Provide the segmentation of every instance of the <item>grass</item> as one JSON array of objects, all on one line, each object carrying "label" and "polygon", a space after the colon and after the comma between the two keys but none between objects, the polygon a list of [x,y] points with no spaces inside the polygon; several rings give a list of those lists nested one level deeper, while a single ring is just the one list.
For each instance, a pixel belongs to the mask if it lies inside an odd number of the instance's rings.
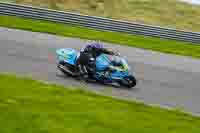
[{"label": "grass", "polygon": [[[76,12],[84,14],[100,16],[112,18],[125,20],[134,21],[150,24],[171,27],[175,27],[179,29],[182,29],[196,31],[200,31],[200,6],[196,6],[188,4],[183,2],[179,2],[179,0],[11,0],[14,2],[19,4],[32,5],[37,7],[41,7],[53,9],[69,11]],[[8,0],[6,1],[12,1]],[[2,0],[5,1],[7,0]]]},{"label": "grass", "polygon": [[140,103],[130,102],[110,98],[110,97],[101,96],[75,88],[66,89],[62,86],[46,84],[26,78],[20,78],[13,75],[8,75],[0,74],[0,132],[3,133],[56,133],[60,132],[65,133],[103,133],[101,132],[110,133],[182,133],[200,133],[200,118],[176,111],[171,110],[161,109],[158,107],[152,107]]},{"label": "grass", "polygon": [[97,40],[101,40],[107,42],[115,43],[132,47],[136,47],[146,49],[162,52],[167,53],[182,55],[189,56],[196,58],[200,58],[200,45],[193,45],[188,43],[162,39],[157,38],[147,37],[137,35],[133,35],[115,32],[96,31],[92,29],[82,27],[73,25],[67,25],[63,24],[44,21],[35,20],[22,18],[10,16],[0,16],[0,26],[19,29],[35,31],[36,32],[42,32],[59,35],[64,36],[76,37],[86,39]]}]

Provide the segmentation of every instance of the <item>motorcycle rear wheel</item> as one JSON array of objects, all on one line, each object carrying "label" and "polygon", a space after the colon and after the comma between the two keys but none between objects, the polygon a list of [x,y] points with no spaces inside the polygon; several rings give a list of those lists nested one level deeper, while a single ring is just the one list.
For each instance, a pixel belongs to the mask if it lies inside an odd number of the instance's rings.
[{"label": "motorcycle rear wheel", "polygon": [[76,66],[72,66],[63,62],[59,62],[57,65],[57,68],[63,73],[67,76],[78,76],[74,73],[78,73],[76,71],[76,68],[72,68]]}]

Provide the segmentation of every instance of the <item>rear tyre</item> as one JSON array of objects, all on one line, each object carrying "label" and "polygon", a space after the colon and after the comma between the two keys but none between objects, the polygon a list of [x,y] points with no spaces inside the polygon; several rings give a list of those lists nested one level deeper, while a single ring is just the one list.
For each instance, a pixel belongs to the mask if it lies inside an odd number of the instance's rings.
[{"label": "rear tyre", "polygon": [[61,72],[67,76],[72,76],[68,73],[61,67],[64,67],[60,65],[62,64],[58,64],[57,67]]},{"label": "rear tyre", "polygon": [[137,81],[135,77],[130,75],[131,76],[124,77],[124,79],[119,83],[123,86],[129,88],[135,87],[137,83]]},{"label": "rear tyre", "polygon": [[63,73],[67,76],[73,76],[72,72],[73,74],[73,70],[70,70],[73,68],[69,67],[71,66],[67,64],[61,61],[61,62],[58,63],[57,68]]}]

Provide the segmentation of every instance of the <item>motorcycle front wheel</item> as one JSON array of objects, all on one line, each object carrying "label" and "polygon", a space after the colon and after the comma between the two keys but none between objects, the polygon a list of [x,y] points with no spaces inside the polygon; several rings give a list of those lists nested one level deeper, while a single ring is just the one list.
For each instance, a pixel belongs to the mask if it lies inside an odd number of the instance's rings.
[{"label": "motorcycle front wheel", "polygon": [[124,77],[122,81],[120,81],[120,84],[125,87],[130,88],[135,87],[137,83],[137,81],[135,77],[130,75],[131,76]]}]

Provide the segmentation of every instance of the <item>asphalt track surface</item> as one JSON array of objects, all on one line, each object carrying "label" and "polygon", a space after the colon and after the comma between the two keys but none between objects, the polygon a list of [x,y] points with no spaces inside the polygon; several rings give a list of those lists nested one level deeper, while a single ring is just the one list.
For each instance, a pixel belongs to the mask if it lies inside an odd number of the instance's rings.
[{"label": "asphalt track surface", "polygon": [[30,76],[35,79],[56,83],[67,86],[85,86],[89,89],[102,94],[116,96],[121,98],[134,99],[141,101],[147,104],[158,105],[165,107],[176,108],[181,109],[194,114],[199,115],[200,113],[200,60],[194,59],[187,57],[165,54],[139,49],[104,43],[108,48],[120,50],[121,55],[127,56],[130,64],[135,69],[136,75],[139,80],[138,85],[134,88],[131,89],[119,88],[92,83],[86,83],[64,76],[57,70],[56,66],[55,49],[65,47],[74,48],[78,50],[85,44],[85,40],[62,37],[46,34],[30,32],[4,28],[0,28],[0,72],[16,73],[25,76]]}]

